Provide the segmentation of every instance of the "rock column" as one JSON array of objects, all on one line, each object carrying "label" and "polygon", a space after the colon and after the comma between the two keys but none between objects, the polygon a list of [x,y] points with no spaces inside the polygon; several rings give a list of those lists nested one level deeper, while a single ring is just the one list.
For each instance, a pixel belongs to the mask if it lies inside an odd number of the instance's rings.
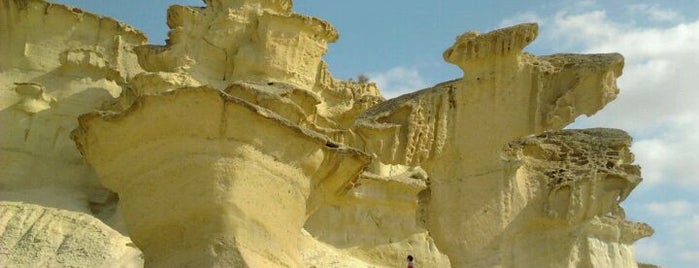
[{"label": "rock column", "polygon": [[300,267],[297,242],[307,215],[323,200],[341,193],[368,162],[368,158],[358,151],[335,144],[323,136],[298,127],[266,110],[208,88],[178,90],[168,94],[141,97],[131,109],[121,114],[109,116],[92,114],[81,117],[81,124],[74,137],[81,151],[92,165],[106,186],[119,194],[121,208],[132,239],[144,252],[147,267]]}]

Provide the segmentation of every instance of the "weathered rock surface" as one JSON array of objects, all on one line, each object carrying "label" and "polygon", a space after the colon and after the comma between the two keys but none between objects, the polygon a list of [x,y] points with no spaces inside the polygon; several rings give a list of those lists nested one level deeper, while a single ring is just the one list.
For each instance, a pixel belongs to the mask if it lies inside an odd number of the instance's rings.
[{"label": "weathered rock surface", "polygon": [[[136,30],[112,19],[98,16],[65,6],[36,0],[1,0],[0,6],[0,124],[2,131],[0,138],[0,199],[38,203],[36,199],[52,199],[38,204],[90,213],[90,203],[97,205],[107,202],[110,196],[84,161],[70,138],[70,132],[78,126],[77,117],[101,107],[103,102],[120,96],[126,81],[142,70],[132,49],[147,42],[145,36]],[[46,196],[58,191],[64,192],[53,197]]]},{"label": "weathered rock surface", "polygon": [[134,247],[129,238],[120,234],[94,217],[88,214],[50,208],[23,203],[0,201],[0,266],[5,267],[142,267],[143,261],[140,251]]},{"label": "weathered rock surface", "polygon": [[248,265],[254,267],[284,266],[300,267],[298,242],[304,222],[309,214],[323,202],[343,193],[369,160],[368,156],[354,149],[338,144],[317,133],[302,128],[270,111],[214,89],[205,88],[183,88],[166,94],[139,97],[131,108],[123,114],[103,116],[92,114],[81,117],[81,128],[75,132],[77,145],[95,169],[105,185],[119,194],[123,215],[132,239],[145,253],[146,265],[157,267],[190,266],[199,267]]},{"label": "weathered rock surface", "polygon": [[386,267],[391,267],[403,260],[408,252],[420,257],[420,265],[427,267],[450,267],[449,259],[439,251],[426,228],[426,219],[427,205],[430,198],[427,175],[422,169],[403,166],[380,166],[369,167],[359,178],[352,189],[338,202],[333,202],[323,206],[306,222],[305,228],[321,241],[351,253],[358,258]]},{"label": "weathered rock surface", "polygon": [[624,131],[610,129],[588,129],[550,132],[510,142],[503,152],[504,165],[508,167],[502,200],[505,210],[502,216],[507,219],[505,231],[501,235],[500,242],[506,266],[538,266],[545,263],[549,267],[571,266],[578,267],[632,267],[636,265],[632,245],[636,240],[652,235],[653,231],[647,224],[626,221],[624,211],[620,204],[641,180],[639,166],[632,165],[633,157],[629,150],[631,139]]},{"label": "weathered rock surface", "polygon": [[606,129],[560,130],[581,115],[592,115],[617,96],[616,78],[621,74],[624,59],[618,54],[534,56],[522,50],[537,37],[537,24],[523,24],[483,34],[469,32],[461,35],[443,57],[463,70],[464,77],[386,101],[374,84],[335,80],[322,58],[329,42],[337,41],[338,32],[324,20],[293,13],[291,0],[205,0],[206,7],[172,6],[168,11],[169,40],[165,46],[147,45],[144,35],[124,24],[61,5],[35,0],[0,0],[0,122],[3,127],[0,152],[0,250],[5,266],[22,266],[29,263],[49,266],[246,267],[393,267],[403,265],[407,254],[415,255],[421,267],[636,267],[632,243],[653,233],[648,225],[627,221],[620,204],[642,179],[629,148],[632,139],[622,131]]},{"label": "weathered rock surface", "polygon": [[430,176],[431,196],[427,211],[427,225],[439,248],[451,257],[452,264],[458,267],[473,265],[494,265],[501,262],[498,246],[501,242],[500,236],[507,227],[509,219],[503,215],[510,209],[503,203],[506,172],[501,163],[500,150],[507,142],[526,135],[559,129],[570,123],[581,114],[591,115],[617,96],[615,78],[621,74],[624,59],[618,54],[584,55],[555,55],[540,57],[522,53],[521,49],[536,38],[538,28],[536,24],[523,24],[483,34],[470,32],[458,37],[455,44],[444,53],[445,59],[460,66],[465,74],[462,79],[446,82],[431,88],[395,98],[372,107],[357,119],[355,127],[358,138],[354,145],[375,155],[384,164],[421,165]]}]

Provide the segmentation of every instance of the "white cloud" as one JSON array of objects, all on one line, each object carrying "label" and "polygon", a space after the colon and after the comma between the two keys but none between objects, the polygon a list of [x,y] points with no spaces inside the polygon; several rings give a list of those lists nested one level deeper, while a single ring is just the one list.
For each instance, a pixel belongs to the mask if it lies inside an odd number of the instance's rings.
[{"label": "white cloud", "polygon": [[679,249],[675,253],[677,259],[682,260],[688,263],[699,263],[699,211],[695,209],[693,214],[691,217],[681,218],[674,221],[672,225],[673,242],[676,246],[672,248]]},{"label": "white cloud", "polygon": [[[620,128],[630,132],[636,139],[632,149],[637,156],[636,163],[641,165],[646,183],[653,184],[672,181],[699,189],[699,158],[694,152],[699,151],[699,121],[699,90],[695,89],[699,82],[699,36],[699,20],[665,26],[640,26],[632,21],[619,22],[622,18],[615,16],[613,21],[605,10],[588,10],[593,4],[586,7],[573,6],[567,9],[554,12],[555,16],[543,17],[534,12],[523,12],[503,21],[503,25],[536,18],[542,25],[540,41],[554,44],[557,51],[574,51],[589,53],[619,52],[625,56],[626,62],[623,75],[617,82],[622,91],[617,99],[591,118],[580,118],[573,128],[593,127],[598,126]],[[668,21],[670,17],[679,21],[681,17],[671,10],[664,10],[654,6],[636,4],[628,7],[629,12],[645,12],[648,19]]]},{"label": "white cloud", "polygon": [[500,22],[499,27],[507,27],[515,25],[522,23],[539,22],[544,21],[544,18],[543,18],[536,13],[531,11],[527,12],[519,13],[512,17],[506,19]]},{"label": "white cloud", "polygon": [[692,211],[693,206],[690,202],[682,200],[683,201],[659,202],[651,202],[647,207],[648,211],[658,216],[663,216],[676,217],[689,215]]},{"label": "white cloud", "polygon": [[689,251],[685,252],[681,252],[680,256],[683,260],[695,263],[699,263],[699,251]]},{"label": "white cloud", "polygon": [[[699,116],[690,116],[686,118],[681,114],[676,114],[674,119],[670,114],[665,122],[657,123],[664,126],[657,130],[649,129],[636,129],[635,132],[649,137],[640,138],[632,145],[632,150],[636,156],[636,162],[642,166],[642,174],[646,183],[653,185],[660,183],[675,183],[699,190],[699,170],[696,153],[699,148],[699,137],[695,134],[699,129]],[[613,118],[612,120],[620,120],[620,118]]]},{"label": "white cloud", "polygon": [[606,11],[602,10],[597,10],[584,13],[572,14],[567,11],[558,11],[550,21],[545,21],[548,31],[544,32],[544,37],[556,41],[562,41],[565,48],[571,48],[579,46],[587,46],[611,40],[620,34],[619,26],[607,19]]},{"label": "white cloud", "polygon": [[652,202],[644,206],[644,210],[648,212],[645,217],[652,221],[656,232],[651,238],[638,241],[635,245],[637,258],[642,261],[647,263],[660,264],[670,267],[693,267],[686,264],[696,263],[699,251],[699,210],[699,204],[684,200],[679,201],[661,202]]},{"label": "white cloud", "polygon": [[371,81],[376,83],[385,97],[389,99],[410,92],[425,88],[427,84],[416,68],[412,68],[400,66],[399,67],[395,67],[384,72],[367,74]]},{"label": "white cloud", "polygon": [[664,252],[665,247],[654,241],[648,240],[641,240],[635,244],[635,256],[642,256],[646,260],[653,262],[660,260],[664,256],[666,255],[665,250]]},{"label": "white cloud", "polygon": [[664,177],[663,173],[668,164],[669,159],[672,153],[666,145],[664,141],[660,139],[648,139],[635,142],[632,147],[632,150],[636,156],[636,162],[649,163],[653,163],[653,165],[647,166],[642,166],[642,171],[644,179],[644,183],[649,184],[656,184],[662,181],[661,178]]},{"label": "white cloud", "polygon": [[595,7],[598,5],[597,1],[593,0],[579,0],[577,1],[572,1],[573,8],[575,9],[579,9]]},{"label": "white cloud", "polygon": [[621,52],[626,58],[625,74],[617,80],[621,91],[619,98],[592,118],[580,120],[575,127],[602,126],[620,128],[631,132],[637,139],[633,149],[637,157],[637,163],[643,167],[644,176],[650,184],[671,180],[699,189],[699,159],[694,152],[699,151],[699,139],[696,134],[699,130],[699,90],[695,90],[699,82],[699,45],[699,20],[689,23],[682,23],[663,28],[645,28],[619,24],[609,20],[605,11],[593,11],[581,14],[570,14],[560,11],[551,22],[554,35],[546,37],[568,45],[577,44],[581,46],[580,51],[588,53]]},{"label": "white cloud", "polygon": [[[699,45],[699,20],[662,27],[645,27],[616,23],[610,20],[604,11],[570,15],[562,14],[554,19],[561,23],[553,26],[565,44],[577,43],[582,45],[580,50],[585,53],[619,52],[624,55],[626,62],[623,75],[618,81],[621,92],[618,98],[595,116],[581,121],[574,127],[588,127],[601,126],[619,128],[629,131],[636,139],[632,149],[641,168],[646,182],[656,189],[667,189],[678,186],[699,192],[699,159],[696,154],[699,149],[699,101],[699,90],[695,89],[699,82]],[[699,205],[686,201],[654,202],[647,205],[647,214],[635,216],[662,219],[662,224],[656,223],[656,235],[649,239],[650,243],[641,240],[638,247],[638,257],[643,260],[680,267],[696,262],[699,242]]]},{"label": "white cloud", "polygon": [[629,6],[628,11],[633,15],[645,16],[649,19],[653,21],[660,22],[670,22],[679,20],[682,18],[680,14],[674,10],[664,9],[656,5],[651,6],[647,4],[636,4]]},{"label": "white cloud", "polygon": [[689,235],[688,239],[690,240],[690,244],[694,245],[695,249],[695,252],[699,252],[699,210],[695,210],[691,218],[687,219],[678,229],[681,234],[687,234]]}]

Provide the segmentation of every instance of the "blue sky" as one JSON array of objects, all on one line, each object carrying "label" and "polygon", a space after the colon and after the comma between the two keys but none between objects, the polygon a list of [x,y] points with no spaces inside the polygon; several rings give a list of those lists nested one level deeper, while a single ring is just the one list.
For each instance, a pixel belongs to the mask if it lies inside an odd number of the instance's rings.
[{"label": "blue sky", "polygon": [[[580,118],[571,128],[602,127],[623,128],[636,138],[632,150],[636,155],[636,162],[642,166],[644,181],[624,204],[630,219],[651,223],[657,233],[651,238],[641,240],[637,245],[637,257],[640,261],[671,267],[699,267],[699,134],[699,0],[641,1],[624,0],[604,1],[587,0],[491,1],[436,0],[432,1],[404,0],[362,0],[344,1],[296,0],[294,8],[296,12],[315,16],[330,21],[340,32],[340,40],[331,46],[325,58],[336,78],[351,78],[363,73],[379,84],[385,95],[391,97],[462,76],[460,70],[442,60],[442,52],[452,44],[455,37],[468,30],[486,31],[521,22],[536,21],[540,23],[540,38],[525,50],[537,54],[549,54],[561,52],[593,53],[600,52],[621,52],[627,60],[624,75],[618,80],[621,91],[618,99],[591,118]],[[79,0],[56,1],[121,20],[145,32],[152,43],[163,43],[166,35],[165,12],[167,6],[174,4],[203,6],[200,0],[121,0],[117,1]]]}]

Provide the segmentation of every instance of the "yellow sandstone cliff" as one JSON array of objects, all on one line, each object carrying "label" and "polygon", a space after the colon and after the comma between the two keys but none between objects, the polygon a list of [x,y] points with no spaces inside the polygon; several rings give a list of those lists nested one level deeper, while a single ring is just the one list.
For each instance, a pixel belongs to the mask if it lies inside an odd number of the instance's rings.
[{"label": "yellow sandstone cliff", "polygon": [[0,267],[393,267],[402,265],[408,253],[417,256],[419,267],[637,267],[632,243],[653,233],[648,225],[627,221],[620,204],[641,180],[639,168],[632,163],[631,139],[624,131],[610,129],[560,130],[581,115],[592,115],[617,96],[616,79],[624,68],[621,54],[535,56],[522,51],[539,34],[537,24],[523,24],[486,33],[466,32],[443,54],[446,61],[462,68],[464,77],[385,101],[375,84],[336,80],[323,60],[329,42],[338,40],[338,32],[324,20],[293,13],[291,0],[205,0],[206,7],[172,6],[168,11],[169,38],[165,46],[147,45],[145,35],[122,23],[59,4],[35,0],[0,0],[0,166]]}]

